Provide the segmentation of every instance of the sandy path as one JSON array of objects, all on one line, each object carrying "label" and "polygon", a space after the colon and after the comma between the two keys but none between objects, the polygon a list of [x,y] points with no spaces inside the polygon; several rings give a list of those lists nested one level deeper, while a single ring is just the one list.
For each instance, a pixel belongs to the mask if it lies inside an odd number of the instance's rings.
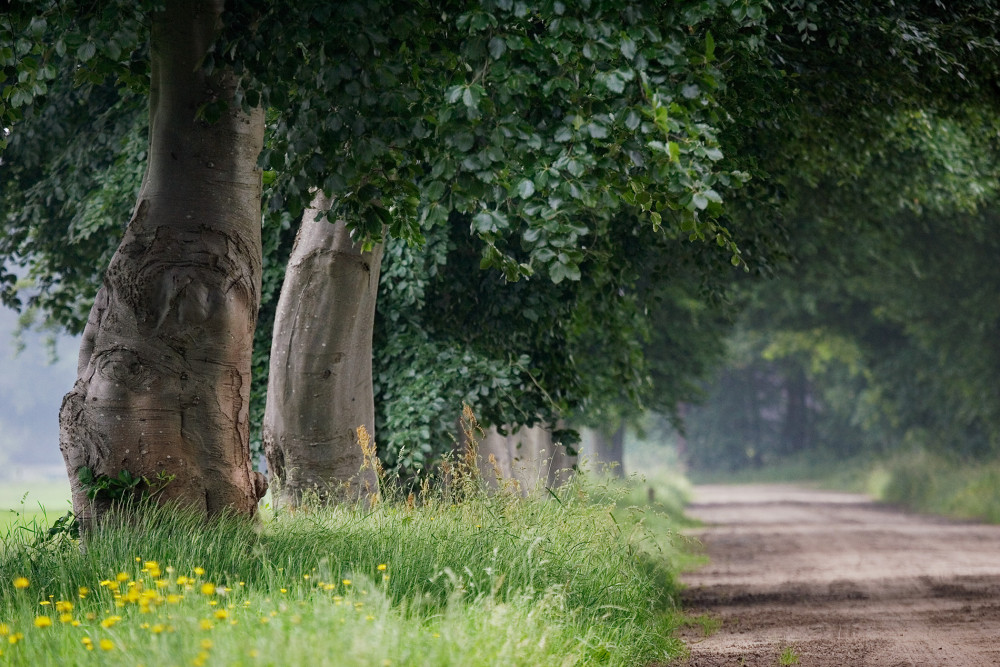
[{"label": "sandy path", "polygon": [[686,605],[695,613],[706,613],[722,622],[719,630],[707,637],[695,627],[683,633],[692,653],[685,665],[703,667],[720,665],[775,666],[784,650],[792,647],[802,666],[872,667],[933,666],[975,667],[1000,664],[1000,527],[954,522],[906,513],[872,503],[863,496],[772,485],[764,486],[705,486],[697,488],[690,514],[706,523],[704,528],[692,532],[704,543],[711,561],[708,566],[684,576]]}]

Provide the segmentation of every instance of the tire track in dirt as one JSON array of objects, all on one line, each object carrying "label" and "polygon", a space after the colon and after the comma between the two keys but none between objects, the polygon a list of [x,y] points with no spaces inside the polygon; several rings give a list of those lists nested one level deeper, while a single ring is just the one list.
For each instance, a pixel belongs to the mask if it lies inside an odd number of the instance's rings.
[{"label": "tire track in dirt", "polygon": [[705,614],[721,623],[720,629],[706,637],[696,626],[682,632],[691,656],[679,664],[694,667],[778,665],[783,650],[791,648],[803,667],[976,667],[1000,664],[1000,527],[958,522],[913,514],[874,503],[864,496],[775,485],[697,487],[689,513],[706,525],[691,533],[702,542],[711,563],[683,576],[685,605],[692,614]]}]

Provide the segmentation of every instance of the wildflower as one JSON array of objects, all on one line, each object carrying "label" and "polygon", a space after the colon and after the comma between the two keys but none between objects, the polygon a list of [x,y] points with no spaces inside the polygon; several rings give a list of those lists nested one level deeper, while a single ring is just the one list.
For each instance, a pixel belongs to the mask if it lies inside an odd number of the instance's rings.
[{"label": "wildflower", "polygon": [[205,574],[205,570],[203,568],[199,567],[195,567],[194,570],[193,570],[196,576],[201,576]]},{"label": "wildflower", "polygon": [[176,594],[169,594],[166,599],[168,604],[178,604],[184,597]]},{"label": "wildflower", "polygon": [[101,639],[99,643],[100,648],[104,651],[110,651],[114,649],[114,643],[109,639]]},{"label": "wildflower", "polygon": [[387,564],[383,563],[377,566],[377,570],[379,571],[383,571],[384,572],[387,568]]},{"label": "wildflower", "polygon": [[200,643],[201,648],[206,651],[212,648],[213,644],[212,640],[208,639],[203,639]]},{"label": "wildflower", "polygon": [[90,591],[89,587],[82,586],[78,588],[78,594],[81,599],[85,598],[90,592]]},{"label": "wildflower", "polygon": [[5,623],[0,623],[0,637],[4,637],[10,634],[10,630],[9,626]]},{"label": "wildflower", "polygon": [[210,630],[214,628],[214,623],[209,619],[205,618],[200,620],[199,625],[202,630]]},{"label": "wildflower", "polygon": [[19,632],[12,634],[8,637],[8,643],[12,645],[16,644],[24,638],[24,634]]},{"label": "wildflower", "polygon": [[352,584],[352,581],[349,579],[342,579],[342,583],[344,586],[348,586]]},{"label": "wildflower", "polygon": [[81,640],[87,650],[91,650],[92,651],[94,647],[91,638],[87,636],[83,636]]},{"label": "wildflower", "polygon": [[157,561],[146,561],[143,568],[151,577],[155,579],[161,577],[161,571],[159,565]]},{"label": "wildflower", "polygon": [[34,621],[34,625],[39,628],[44,628],[52,626],[52,619],[48,616],[43,615],[35,618]]},{"label": "wildflower", "polygon": [[216,591],[215,585],[211,583],[207,582],[202,585],[200,590],[203,595],[213,595]]},{"label": "wildflower", "polygon": [[125,582],[129,580],[131,578],[130,575],[124,572],[119,572],[116,576],[116,580],[119,582]]},{"label": "wildflower", "polygon": [[61,623],[70,623],[73,621],[73,617],[71,613],[64,613],[59,615],[59,619]]},{"label": "wildflower", "polygon": [[214,612],[215,618],[221,620],[228,618],[229,614],[226,609],[219,609]]},{"label": "wildflower", "polygon": [[114,615],[105,618],[101,622],[101,626],[107,629],[113,626],[122,620],[122,616]]},{"label": "wildflower", "polygon": [[154,624],[150,629],[153,634],[161,634],[165,630],[165,626],[162,624]]},{"label": "wildflower", "polygon": [[57,612],[62,613],[70,612],[73,608],[73,605],[70,601],[61,600],[57,601],[55,607]]},{"label": "wildflower", "polygon": [[189,578],[183,575],[179,576],[178,575],[176,582],[178,586],[183,586],[189,583],[190,582]]},{"label": "wildflower", "polygon": [[13,580],[13,584],[16,589],[24,589],[29,587],[30,583],[27,578],[22,576],[23,577],[18,577]]}]

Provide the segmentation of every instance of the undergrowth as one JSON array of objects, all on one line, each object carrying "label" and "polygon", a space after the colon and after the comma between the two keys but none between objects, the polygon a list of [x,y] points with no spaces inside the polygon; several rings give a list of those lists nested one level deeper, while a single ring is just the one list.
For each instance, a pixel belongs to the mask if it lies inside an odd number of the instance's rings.
[{"label": "undergrowth", "polygon": [[176,508],[146,504],[107,519],[82,544],[67,531],[49,533],[15,526],[0,541],[0,662],[16,665],[205,665],[641,665],[678,656],[683,647],[672,635],[678,619],[674,606],[678,543],[671,537],[676,523],[648,507],[630,509],[629,486],[598,485],[582,477],[542,497],[523,499],[509,488],[489,494],[470,468],[455,465],[447,492],[432,492],[419,499],[387,499],[372,505],[305,506],[293,511],[267,509],[256,523],[228,516],[209,522]]}]

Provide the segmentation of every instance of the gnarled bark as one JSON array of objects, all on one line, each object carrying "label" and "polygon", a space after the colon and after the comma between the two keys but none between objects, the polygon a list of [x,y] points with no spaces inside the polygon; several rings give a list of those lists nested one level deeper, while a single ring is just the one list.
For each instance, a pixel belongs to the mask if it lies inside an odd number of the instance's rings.
[{"label": "gnarled bark", "polygon": [[315,492],[322,501],[357,498],[377,492],[377,481],[371,466],[363,470],[363,454],[356,437],[356,427],[365,426],[369,434],[374,434],[374,405],[372,379],[372,336],[382,253],[381,244],[369,252],[353,242],[344,221],[328,222],[324,217],[332,202],[318,192],[300,227],[288,265],[276,311],[263,430],[263,439],[270,472],[280,479],[280,501],[294,506],[300,503],[304,492]]},{"label": "gnarled bark", "polygon": [[219,27],[222,1],[167,0],[165,9],[152,15],[149,158],[135,212],[107,271],[87,325],[79,357],[77,382],[63,400],[60,416],[60,445],[70,478],[75,514],[85,525],[100,519],[110,502],[103,494],[91,503],[79,474],[84,467],[98,477],[115,478],[123,469],[135,477],[171,479],[157,491],[157,499],[176,501],[212,516],[226,510],[252,516],[267,484],[253,469],[249,449],[250,356],[260,294],[261,266],[260,225],[261,179],[255,163],[263,142],[263,113],[248,116],[230,107],[215,124],[196,119],[196,112],[207,103],[232,100],[235,85],[225,70],[206,75],[199,66]]}]

